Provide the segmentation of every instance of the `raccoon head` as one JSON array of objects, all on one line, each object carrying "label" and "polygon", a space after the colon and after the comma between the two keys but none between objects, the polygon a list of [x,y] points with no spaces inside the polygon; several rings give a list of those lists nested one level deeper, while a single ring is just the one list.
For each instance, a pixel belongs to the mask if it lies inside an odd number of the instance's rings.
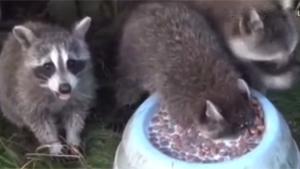
[{"label": "raccoon head", "polygon": [[27,24],[15,26],[12,31],[13,35],[20,45],[24,54],[25,65],[30,71],[35,80],[37,80],[39,86],[48,90],[61,100],[68,100],[78,85],[81,75],[87,68],[89,64],[90,55],[85,42],[85,35],[90,27],[91,19],[90,17],[86,17],[74,25],[72,32],[68,32],[62,28],[34,23],[27,25]]},{"label": "raccoon head", "polygon": [[[213,138],[215,139],[227,137],[233,137],[245,129],[253,124],[254,115],[253,110],[250,105],[250,99],[251,95],[250,90],[246,82],[242,79],[238,79],[237,87],[239,92],[241,92],[237,95],[242,97],[232,98],[234,103],[239,103],[239,105],[233,105],[231,103],[229,108],[223,101],[223,104],[218,102],[219,106],[210,100],[206,100],[206,108],[204,116],[204,120],[200,123],[200,127],[203,135],[209,138]],[[234,117],[227,117],[223,115],[228,113],[231,116],[236,116]],[[223,113],[226,111],[234,111],[232,112]],[[221,96],[223,100],[225,96]],[[228,100],[229,98],[225,98]]]},{"label": "raccoon head", "polygon": [[[287,63],[298,42],[298,35],[292,13],[285,9],[278,7],[280,9],[274,10],[259,11],[253,8],[249,8],[238,18],[233,27],[232,34],[225,37],[225,41],[226,40],[230,49],[237,58],[243,61],[264,61],[268,62],[270,61],[278,63],[279,65]],[[288,6],[288,4],[284,4],[282,5]]]}]

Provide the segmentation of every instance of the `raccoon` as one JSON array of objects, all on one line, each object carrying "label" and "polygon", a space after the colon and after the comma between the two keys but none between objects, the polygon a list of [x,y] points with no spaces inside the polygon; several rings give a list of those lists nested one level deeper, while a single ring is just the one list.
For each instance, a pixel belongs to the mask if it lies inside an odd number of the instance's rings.
[{"label": "raccoon", "polygon": [[299,77],[300,69],[300,65],[299,61],[294,58],[294,59],[290,60],[287,64],[278,68],[276,63],[268,62],[254,62],[250,64],[239,65],[240,67],[241,72],[244,72],[244,79],[245,79],[250,82],[251,86],[265,94],[269,91],[283,91],[289,89],[299,82],[298,75]]},{"label": "raccoon", "polygon": [[229,136],[242,130],[242,125],[246,124],[250,125],[253,118],[253,113],[249,103],[250,93],[248,86],[231,65],[224,59],[227,54],[218,42],[218,37],[211,29],[206,20],[200,14],[195,11],[190,9],[182,3],[157,3],[153,2],[140,5],[133,11],[125,24],[120,44],[118,59],[118,65],[117,72],[119,77],[117,87],[118,88],[117,95],[120,104],[131,104],[135,102],[138,95],[145,91],[152,93],[159,93],[163,106],[166,106],[172,117],[176,122],[184,127],[199,126],[208,138],[217,138]]},{"label": "raccoon", "polygon": [[74,146],[80,146],[80,134],[83,128],[89,109],[93,104],[96,85],[93,74],[90,54],[85,39],[85,35],[90,27],[91,17],[86,17],[76,23],[72,31],[69,31],[59,26],[45,23],[28,21],[20,25],[14,26],[12,30],[4,44],[0,57],[0,101],[1,109],[5,117],[11,122],[19,127],[26,127],[30,129],[41,144],[50,145],[50,154],[58,154],[62,153],[62,144],[58,137],[58,130],[61,128],[65,130],[67,144]]},{"label": "raccoon", "polygon": [[[288,65],[297,65],[290,62],[295,62],[292,54],[298,42],[298,35],[295,23],[295,17],[291,11],[293,4],[292,0],[250,0],[234,0],[224,1],[215,0],[211,1],[196,1],[192,2],[197,9],[209,19],[213,28],[220,33],[226,46],[232,54],[233,63],[243,65],[241,70],[245,76],[257,76],[253,73],[259,73],[256,75],[262,78],[252,78],[248,82],[253,88],[266,90],[271,89],[277,90],[288,89],[292,86],[298,73],[298,68],[293,66],[289,70],[285,69]],[[289,75],[282,78],[280,77],[287,72],[281,72],[278,74],[269,74],[268,71],[264,71],[265,67],[260,66],[256,63],[262,63],[265,65],[272,65],[271,67],[274,71],[283,70],[287,70]],[[280,85],[276,82],[280,79]],[[253,84],[260,84],[260,86],[252,85]],[[271,76],[274,78],[263,78]]]}]

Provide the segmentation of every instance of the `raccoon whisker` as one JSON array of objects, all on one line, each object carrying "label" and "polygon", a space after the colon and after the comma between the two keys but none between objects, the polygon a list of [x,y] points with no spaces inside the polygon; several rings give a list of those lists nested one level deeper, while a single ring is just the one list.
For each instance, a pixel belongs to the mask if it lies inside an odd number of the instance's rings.
[{"label": "raccoon whisker", "polygon": [[82,92],[78,92],[76,93],[83,97],[88,99],[92,99],[94,97],[90,95]]},{"label": "raccoon whisker", "polygon": [[[47,84],[40,84],[40,87],[45,88],[49,88]],[[55,96],[56,96],[55,92],[54,92],[51,90],[50,90],[52,95]]]},{"label": "raccoon whisker", "polygon": [[50,90],[52,95],[55,96],[56,96],[55,92],[54,92],[51,90]]}]

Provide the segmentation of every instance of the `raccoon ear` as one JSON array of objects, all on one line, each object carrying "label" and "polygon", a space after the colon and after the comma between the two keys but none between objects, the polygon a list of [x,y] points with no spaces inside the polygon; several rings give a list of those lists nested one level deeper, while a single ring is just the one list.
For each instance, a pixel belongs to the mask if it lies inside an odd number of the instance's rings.
[{"label": "raccoon ear", "polygon": [[264,24],[258,12],[254,9],[250,9],[248,14],[249,18],[247,25],[248,29],[249,27],[250,32],[256,32],[261,30],[264,29]]},{"label": "raccoon ear", "polygon": [[224,120],[224,118],[218,109],[210,100],[206,100],[206,109],[205,114],[208,119],[217,120],[215,121],[220,121]]},{"label": "raccoon ear", "polygon": [[240,90],[245,93],[248,99],[250,99],[251,95],[250,89],[248,85],[245,80],[241,79],[238,79],[238,86],[239,90]]},{"label": "raccoon ear", "polygon": [[85,17],[77,23],[76,22],[75,26],[73,30],[73,34],[78,37],[82,39],[84,39],[87,32],[90,27],[91,23],[91,17]]},{"label": "raccoon ear", "polygon": [[28,28],[27,28],[24,26],[19,25],[14,27],[12,33],[13,31],[13,35],[17,40],[23,47],[28,48],[36,37],[35,36],[33,32]]}]

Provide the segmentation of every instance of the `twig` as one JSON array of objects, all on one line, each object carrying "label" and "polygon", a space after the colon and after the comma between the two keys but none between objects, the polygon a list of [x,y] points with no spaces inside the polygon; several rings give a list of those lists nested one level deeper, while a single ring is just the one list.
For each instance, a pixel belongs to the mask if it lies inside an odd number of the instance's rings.
[{"label": "twig", "polygon": [[27,159],[33,159],[30,157],[60,157],[71,158],[75,158],[79,159],[81,157],[77,155],[58,154],[56,155],[41,153],[27,153],[26,155]]},{"label": "twig", "polygon": [[31,159],[25,163],[20,169],[26,169],[27,165],[28,166],[35,161],[35,159]]}]

